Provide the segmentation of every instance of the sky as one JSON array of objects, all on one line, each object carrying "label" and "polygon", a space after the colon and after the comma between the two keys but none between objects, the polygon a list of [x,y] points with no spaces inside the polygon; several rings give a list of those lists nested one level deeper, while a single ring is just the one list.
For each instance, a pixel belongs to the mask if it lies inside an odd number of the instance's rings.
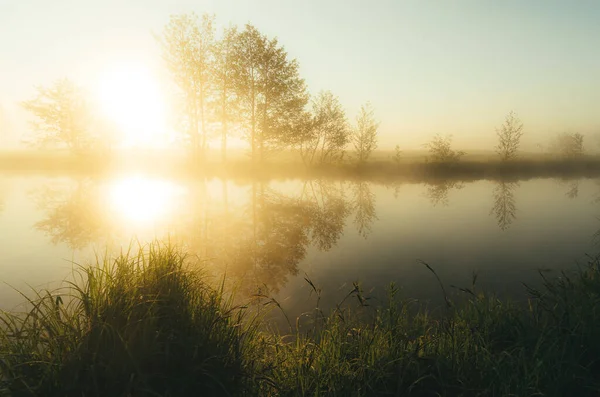
[{"label": "sky", "polygon": [[535,148],[538,143],[544,144],[559,132],[600,133],[600,1],[510,0],[503,1],[481,0],[426,1],[358,0],[101,0],[0,0],[0,145],[15,145],[27,125],[17,103],[33,96],[35,85],[45,85],[65,75],[82,85],[91,84],[111,63],[123,61],[144,63],[159,75],[161,68],[160,54],[152,33],[159,33],[171,14],[190,12],[215,14],[219,26],[253,24],[266,35],[278,38],[291,57],[299,59],[301,74],[312,94],[329,89],[340,99],[352,121],[363,103],[370,100],[380,121],[380,147],[418,148],[437,133],[453,135],[455,144],[464,149],[491,149],[495,143],[495,131],[509,111],[514,110],[525,124],[523,143],[526,148]]}]

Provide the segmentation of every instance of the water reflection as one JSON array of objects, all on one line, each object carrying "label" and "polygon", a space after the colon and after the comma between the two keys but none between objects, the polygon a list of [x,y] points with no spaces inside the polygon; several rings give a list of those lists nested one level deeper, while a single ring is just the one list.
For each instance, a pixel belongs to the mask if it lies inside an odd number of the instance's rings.
[{"label": "water reflection", "polygon": [[146,178],[139,176],[133,176],[119,179],[109,184],[108,189],[109,204],[111,209],[119,213],[123,219],[141,223],[147,223],[166,216],[169,214],[169,210],[173,209],[177,196],[183,193],[184,189],[171,182]]},{"label": "water reflection", "polygon": [[495,215],[497,223],[501,230],[507,230],[516,218],[516,211],[517,213],[514,191],[519,186],[518,182],[511,182],[501,181],[496,183],[493,194],[494,198],[494,203],[490,213]]},{"label": "water reflection", "polygon": [[354,223],[359,233],[363,238],[367,238],[370,233],[371,233],[373,220],[377,219],[375,209],[375,195],[371,190],[367,182],[362,181],[354,184],[353,188],[354,198],[353,208],[355,212]]},{"label": "water reflection", "polygon": [[[364,181],[309,180],[305,181],[269,182],[257,181],[241,184],[213,179],[177,181],[132,176],[115,179],[100,179],[58,180],[34,191],[32,196],[43,215],[34,227],[48,236],[52,242],[64,244],[73,249],[81,249],[96,243],[116,242],[128,243],[134,236],[144,241],[148,238],[170,238],[186,247],[187,251],[200,257],[206,265],[206,271],[214,275],[226,274],[244,293],[276,292],[301,271],[300,267],[310,251],[329,251],[336,247],[344,235],[357,235],[361,239],[352,241],[375,238],[377,210],[394,205],[379,192],[374,184]],[[513,226],[517,218],[516,192],[520,184],[514,181],[481,182],[483,206],[474,206],[472,211],[482,210],[483,217],[489,213],[489,221],[505,232]],[[415,208],[419,200],[410,200],[411,195],[418,197],[423,191],[433,206],[449,206],[449,192],[464,187],[463,183],[455,181],[440,181],[423,186],[405,185],[407,208]],[[393,210],[398,217],[391,220],[395,224],[420,221],[412,210]],[[444,209],[422,215],[431,222],[442,213],[444,218],[454,210]],[[382,219],[380,223],[396,230],[389,219]],[[522,206],[527,207],[532,202],[524,195]],[[573,185],[570,190],[580,191]]]},{"label": "water reflection", "polygon": [[177,207],[177,199],[184,189],[165,181],[134,176],[110,181],[98,181],[91,178],[85,178],[75,181],[60,181],[45,185],[30,192],[37,207],[45,216],[33,226],[49,236],[54,244],[63,243],[74,249],[81,249],[93,243],[101,242],[106,243],[112,239],[145,231],[151,226],[169,223]]},{"label": "water reflection", "polygon": [[310,225],[312,242],[322,251],[326,251],[332,248],[337,242],[343,234],[346,223],[346,219],[352,211],[351,204],[344,195],[344,188],[342,183],[338,184],[327,181],[308,181],[303,183],[303,188],[301,197],[303,205],[305,208],[305,222]]},{"label": "water reflection", "polygon": [[62,182],[46,185],[33,191],[32,195],[37,207],[45,213],[45,218],[35,223],[34,227],[49,236],[54,244],[64,243],[73,249],[81,249],[93,242],[101,240],[110,232],[107,228],[102,213],[102,201],[94,183],[89,178],[73,182]]},{"label": "water reflection", "polygon": [[463,188],[464,184],[458,181],[448,180],[441,181],[429,183],[427,185],[426,198],[427,196],[434,207],[440,205],[444,206],[448,206],[449,202],[449,192],[454,189],[459,190]]},{"label": "water reflection", "polygon": [[231,187],[228,182],[200,180],[187,183],[186,188],[176,183],[136,176],[105,181],[88,178],[76,181],[54,182],[32,192],[32,196],[44,216],[34,227],[48,235],[54,244],[63,243],[74,249],[81,249],[94,243],[104,243],[120,239],[124,241],[142,231],[151,232],[154,237],[171,239],[185,246],[187,250],[203,258],[208,270],[225,271],[235,279],[244,280],[243,287],[248,293],[256,293],[256,285],[275,293],[299,271],[298,267],[311,245],[322,251],[332,250],[344,233],[348,217],[354,213],[353,223],[359,235],[367,239],[377,218],[375,195],[367,182],[346,183],[316,180],[303,182],[298,192],[274,189],[268,183],[255,182],[250,185]]}]

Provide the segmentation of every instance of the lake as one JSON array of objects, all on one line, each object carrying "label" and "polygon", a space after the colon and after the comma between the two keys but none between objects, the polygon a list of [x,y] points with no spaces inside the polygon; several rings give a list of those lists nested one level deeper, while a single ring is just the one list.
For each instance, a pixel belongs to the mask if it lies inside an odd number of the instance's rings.
[{"label": "lake", "polygon": [[477,288],[517,299],[525,297],[523,283],[540,284],[539,270],[570,270],[596,252],[595,234],[600,228],[600,180],[533,179],[524,181],[441,181],[426,183],[373,183],[357,180],[280,180],[264,181],[204,179],[172,179],[134,174],[111,177],[56,177],[10,174],[0,178],[0,309],[11,309],[24,300],[14,289],[27,291],[27,287],[53,287],[72,273],[73,263],[86,264],[109,249],[127,248],[134,240],[142,243],[156,238],[169,239],[185,246],[187,251],[202,258],[207,277],[225,276],[235,284],[239,294],[249,296],[258,292],[275,297],[292,319],[316,305],[305,276],[322,290],[321,306],[328,307],[340,301],[356,280],[376,299],[392,280],[402,287],[404,296],[440,303],[442,294],[436,279],[419,260],[433,267],[449,291],[452,286],[470,286],[473,272],[478,274]]}]

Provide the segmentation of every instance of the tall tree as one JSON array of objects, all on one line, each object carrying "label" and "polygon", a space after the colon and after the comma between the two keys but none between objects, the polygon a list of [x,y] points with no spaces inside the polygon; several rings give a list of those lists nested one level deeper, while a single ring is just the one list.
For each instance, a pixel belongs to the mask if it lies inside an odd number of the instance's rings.
[{"label": "tall tree", "polygon": [[54,144],[63,145],[74,151],[78,151],[88,147],[91,139],[89,129],[91,121],[91,111],[84,97],[83,91],[67,78],[58,80],[51,87],[37,87],[37,95],[34,99],[20,103],[23,107],[34,115],[36,119],[32,123],[34,130],[33,144],[43,147]]},{"label": "tall tree", "polygon": [[520,141],[523,134],[523,124],[514,112],[512,111],[506,116],[504,124],[496,131],[499,141],[496,151],[504,162],[515,158],[520,145]]},{"label": "tall tree", "polygon": [[310,164],[316,161],[323,163],[335,161],[341,158],[344,149],[350,141],[350,130],[346,116],[338,98],[333,95],[330,91],[322,91],[317,97],[312,100],[312,111],[310,127],[306,129],[300,143],[300,153],[305,164]]},{"label": "tall tree", "polygon": [[248,131],[247,137],[250,143],[253,161],[263,161],[269,152],[293,143],[302,121],[303,110],[308,100],[304,80],[299,77],[298,64],[296,60],[289,60],[283,47],[279,46],[277,39],[269,40],[253,26],[248,24],[238,37],[236,48],[237,69],[236,74],[236,92],[240,102],[240,112]]},{"label": "tall tree", "polygon": [[186,132],[190,135],[193,152],[204,156],[207,143],[207,115],[208,99],[211,89],[211,77],[213,57],[214,33],[214,16],[205,14],[199,19],[195,13],[171,16],[159,39],[162,49],[163,57],[183,98],[184,105],[182,115],[185,120],[183,124]]},{"label": "tall tree", "polygon": [[238,121],[237,109],[238,107],[235,91],[236,54],[235,47],[238,34],[236,27],[229,27],[224,30],[221,38],[215,42],[213,49],[214,59],[213,72],[212,70],[214,89],[215,101],[214,105],[216,120],[221,126],[221,149],[222,161],[226,162],[227,139],[230,132],[231,124]]},{"label": "tall tree", "polygon": [[369,158],[371,154],[377,147],[377,132],[379,123],[375,121],[374,111],[370,103],[368,101],[366,104],[362,105],[359,114],[356,119],[357,124],[353,139],[357,159],[359,163],[364,163]]}]

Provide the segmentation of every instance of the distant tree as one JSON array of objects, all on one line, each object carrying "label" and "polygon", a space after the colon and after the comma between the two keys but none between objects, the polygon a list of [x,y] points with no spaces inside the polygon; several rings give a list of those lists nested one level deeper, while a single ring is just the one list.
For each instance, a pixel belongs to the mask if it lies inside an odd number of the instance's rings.
[{"label": "distant tree", "polygon": [[214,16],[204,14],[199,21],[197,14],[192,14],[172,15],[162,34],[158,39],[161,45],[163,58],[182,96],[182,108],[181,114],[184,120],[182,124],[185,131],[191,138],[192,149],[195,154],[204,156],[207,143],[207,133],[208,99],[210,94],[213,68],[214,22]]},{"label": "distant tree", "polygon": [[561,133],[557,138],[554,145],[554,152],[566,158],[576,158],[582,156],[584,152],[583,142],[584,138],[583,134],[577,133]]},{"label": "distant tree", "polygon": [[340,103],[338,98],[329,91],[322,91],[312,101],[312,111],[310,125],[305,131],[305,136],[301,139],[300,148],[300,153],[305,164],[310,164],[316,161],[322,163],[340,161],[344,149],[350,141],[351,133],[345,113]]},{"label": "distant tree", "polygon": [[358,162],[363,163],[369,158],[371,154],[377,147],[377,131],[379,126],[379,122],[376,122],[374,116],[374,111],[370,103],[368,101],[366,104],[362,105],[359,114],[356,119],[357,126],[353,136],[353,141]]},{"label": "distant tree", "polygon": [[399,165],[402,159],[402,152],[399,145],[396,145],[395,148],[395,153],[392,158],[394,162],[398,165]]},{"label": "distant tree", "polygon": [[512,110],[506,117],[503,125],[498,129],[495,130],[498,137],[499,142],[496,148],[496,151],[504,162],[515,158],[520,145],[520,141],[523,134],[523,124],[514,112]]},{"label": "distant tree", "polygon": [[451,148],[452,136],[448,135],[443,137],[437,133],[432,140],[424,145],[428,150],[430,154],[429,160],[436,162],[455,162],[459,161],[462,156],[466,153],[462,151],[456,151]]},{"label": "distant tree", "polygon": [[45,147],[49,145],[63,145],[76,152],[89,147],[91,140],[90,130],[91,116],[91,111],[84,97],[83,91],[68,79],[57,80],[51,87],[37,87],[37,95],[34,99],[22,102],[21,106],[35,116],[35,121],[31,122],[34,129],[34,135],[31,143],[38,146]]},{"label": "distant tree", "polygon": [[252,160],[263,161],[269,153],[295,143],[303,121],[304,107],[308,100],[304,80],[299,77],[298,64],[296,60],[289,60],[285,49],[279,45],[277,39],[268,39],[249,23],[238,36],[236,44],[236,94],[239,100],[240,114],[247,129],[247,138],[250,144]]},{"label": "distant tree", "polygon": [[214,90],[214,105],[216,120],[221,125],[221,148],[222,162],[226,161],[227,139],[230,133],[232,124],[239,121],[238,110],[238,102],[235,93],[236,54],[235,47],[238,34],[236,27],[229,27],[224,30],[221,38],[215,42],[213,49],[214,57],[214,61],[212,73]]}]

